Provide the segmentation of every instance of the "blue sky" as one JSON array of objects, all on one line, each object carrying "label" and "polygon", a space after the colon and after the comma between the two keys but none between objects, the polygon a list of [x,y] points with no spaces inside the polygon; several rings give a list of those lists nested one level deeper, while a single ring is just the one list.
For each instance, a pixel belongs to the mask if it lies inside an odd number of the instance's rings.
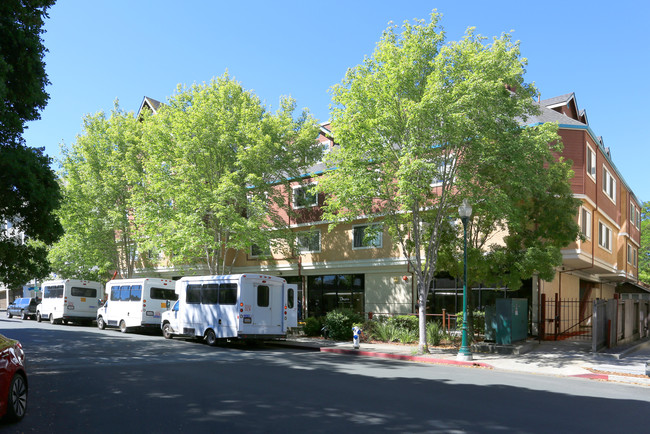
[{"label": "blue sky", "polygon": [[329,119],[330,87],[341,81],[347,68],[361,63],[365,55],[370,55],[389,21],[399,23],[416,18],[427,19],[434,8],[443,14],[442,24],[450,41],[459,40],[470,25],[489,38],[514,30],[513,39],[521,41],[522,56],[528,58],[526,81],[536,83],[543,99],[575,91],[579,108],[586,110],[592,132],[603,137],[620,172],[641,202],[650,199],[650,184],[646,179],[650,152],[647,133],[650,55],[645,35],[650,17],[650,2],[622,0],[615,3],[600,1],[382,1],[248,1],[234,2],[198,0],[180,2],[168,0],[60,0],[49,12],[44,40],[47,49],[46,70],[52,83],[47,90],[51,96],[40,120],[29,123],[25,138],[30,146],[45,147],[48,155],[59,158],[61,143],[72,144],[81,132],[83,115],[112,109],[115,98],[126,111],[137,111],[145,95],[163,101],[173,94],[178,84],[188,85],[207,81],[227,71],[248,89],[252,89],[274,111],[281,95],[292,95],[300,108],[307,107],[321,122]]}]

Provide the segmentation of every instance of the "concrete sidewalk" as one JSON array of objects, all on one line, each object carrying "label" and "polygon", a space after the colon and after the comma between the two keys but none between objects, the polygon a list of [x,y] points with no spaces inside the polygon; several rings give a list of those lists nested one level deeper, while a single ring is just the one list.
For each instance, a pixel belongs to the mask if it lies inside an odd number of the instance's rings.
[{"label": "concrete sidewalk", "polygon": [[423,363],[442,364],[556,376],[578,377],[650,386],[650,377],[645,375],[645,362],[650,360],[647,352],[639,351],[650,347],[650,340],[648,339],[623,347],[595,354],[591,352],[591,342],[551,341],[528,341],[510,349],[519,354],[502,354],[473,351],[473,360],[468,362],[456,361],[457,349],[430,348],[430,354],[417,355],[417,345],[411,345],[380,343],[368,343],[362,342],[359,349],[354,349],[352,342],[342,342],[316,338],[300,337],[292,337],[281,343],[284,345],[332,353],[381,358]]}]

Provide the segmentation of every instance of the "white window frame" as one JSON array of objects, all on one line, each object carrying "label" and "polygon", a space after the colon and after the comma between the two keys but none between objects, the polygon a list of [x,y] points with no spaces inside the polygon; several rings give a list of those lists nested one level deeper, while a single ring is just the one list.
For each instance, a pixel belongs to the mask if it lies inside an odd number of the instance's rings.
[{"label": "white window frame", "polygon": [[616,179],[606,167],[607,166],[603,165],[603,171],[602,190],[606,195],[612,202],[616,203],[616,198],[617,184]]},{"label": "white window frame", "polygon": [[627,246],[627,263],[632,266],[637,267],[637,250],[632,244],[628,243]]},{"label": "white window frame", "polygon": [[591,240],[592,226],[592,215],[591,211],[586,208],[582,207],[580,215],[580,225],[581,231],[587,240]]},{"label": "white window frame", "polygon": [[297,198],[296,192],[300,190],[304,190],[312,187],[316,185],[316,183],[312,183],[307,185],[299,185],[292,187],[292,209],[302,209],[314,207],[318,206],[318,193],[313,194],[314,198],[313,203],[309,203],[305,205],[296,205],[296,196]]},{"label": "white window frame", "polygon": [[596,153],[592,147],[587,143],[585,163],[585,166],[587,174],[595,183],[596,181]]},{"label": "white window frame", "polygon": [[[455,162],[455,156],[450,156],[452,157],[443,158],[438,165],[438,173],[446,178],[453,169]],[[431,188],[439,187],[443,185],[443,180],[434,178],[430,184]]]},{"label": "white window frame", "polygon": [[[302,231],[296,232],[296,247],[297,251],[301,254],[310,253],[320,253],[322,250],[322,235],[320,229],[316,229],[314,230]],[[309,249],[309,246],[305,246],[300,243],[301,236],[317,236],[318,242],[318,248],[314,250],[315,249]]]},{"label": "white window frame", "polygon": [[[383,246],[383,225],[376,223],[366,224],[353,225],[352,230],[352,249],[355,250],[382,248]],[[365,228],[372,226],[378,226],[380,230],[378,231],[377,238],[371,241],[369,245],[355,246],[355,233],[358,228]],[[363,238],[361,242],[363,243]]]},{"label": "white window frame", "polygon": [[260,250],[261,254],[254,254],[253,251],[253,247],[256,245],[251,245],[250,248],[250,258],[270,257],[273,255],[272,254],[270,246],[266,246],[268,250],[265,250],[259,246],[257,246]]},{"label": "white window frame", "polygon": [[611,253],[612,251],[612,235],[613,231],[608,225],[599,220],[599,230],[598,243],[599,247]]},{"label": "white window frame", "polygon": [[329,153],[331,149],[331,140],[325,140],[321,142],[319,142],[320,148],[321,146],[322,155],[323,157]]}]

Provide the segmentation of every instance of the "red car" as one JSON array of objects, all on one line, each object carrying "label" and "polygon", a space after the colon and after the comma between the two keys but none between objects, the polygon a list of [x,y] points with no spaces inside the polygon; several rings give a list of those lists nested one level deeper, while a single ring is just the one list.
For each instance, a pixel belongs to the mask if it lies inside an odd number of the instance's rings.
[{"label": "red car", "polygon": [[9,339],[0,334],[0,418],[3,417],[10,421],[16,421],[20,420],[24,417],[26,409],[28,389],[27,377],[25,367],[25,355],[20,342]]}]

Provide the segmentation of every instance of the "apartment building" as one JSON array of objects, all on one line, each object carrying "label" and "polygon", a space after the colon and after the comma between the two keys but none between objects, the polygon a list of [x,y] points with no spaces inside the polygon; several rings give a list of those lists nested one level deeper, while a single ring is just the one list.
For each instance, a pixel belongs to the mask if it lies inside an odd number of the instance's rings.
[{"label": "apartment building", "polygon": [[[233,271],[239,273],[262,272],[279,276],[300,285],[300,299],[303,316],[318,316],[338,307],[347,307],[362,312],[401,314],[415,312],[416,284],[406,259],[394,245],[387,232],[380,229],[372,239],[363,236],[370,224],[364,219],[330,228],[322,216],[323,194],[312,194],[307,187],[318,183],[319,178],[328,168],[321,162],[311,168],[308,175],[292,181],[291,190],[284,193],[293,212],[284,216],[297,237],[290,255],[258,246],[237,256]],[[530,299],[533,324],[538,319],[541,297],[579,300],[584,305],[596,298],[613,298],[618,284],[638,285],[638,252],[640,245],[640,203],[613,162],[611,153],[601,137],[596,136],[589,125],[585,111],[579,109],[575,95],[571,93],[539,102],[541,114],[528,121],[529,125],[556,121],[564,146],[563,156],[573,162],[574,175],[572,186],[574,195],[583,202],[576,216],[584,237],[563,249],[563,263],[551,282],[543,281],[534,277],[526,281],[516,295]],[[452,313],[461,311],[462,283],[441,272],[436,278],[429,302],[431,312],[439,313],[443,308]],[[484,306],[505,293],[507,288],[479,288],[471,288],[475,306]],[[323,123],[316,142],[326,154],[336,145],[328,123]],[[158,274],[171,277],[179,273],[170,268],[157,268]],[[156,111],[158,102],[145,97],[142,105]]]}]

